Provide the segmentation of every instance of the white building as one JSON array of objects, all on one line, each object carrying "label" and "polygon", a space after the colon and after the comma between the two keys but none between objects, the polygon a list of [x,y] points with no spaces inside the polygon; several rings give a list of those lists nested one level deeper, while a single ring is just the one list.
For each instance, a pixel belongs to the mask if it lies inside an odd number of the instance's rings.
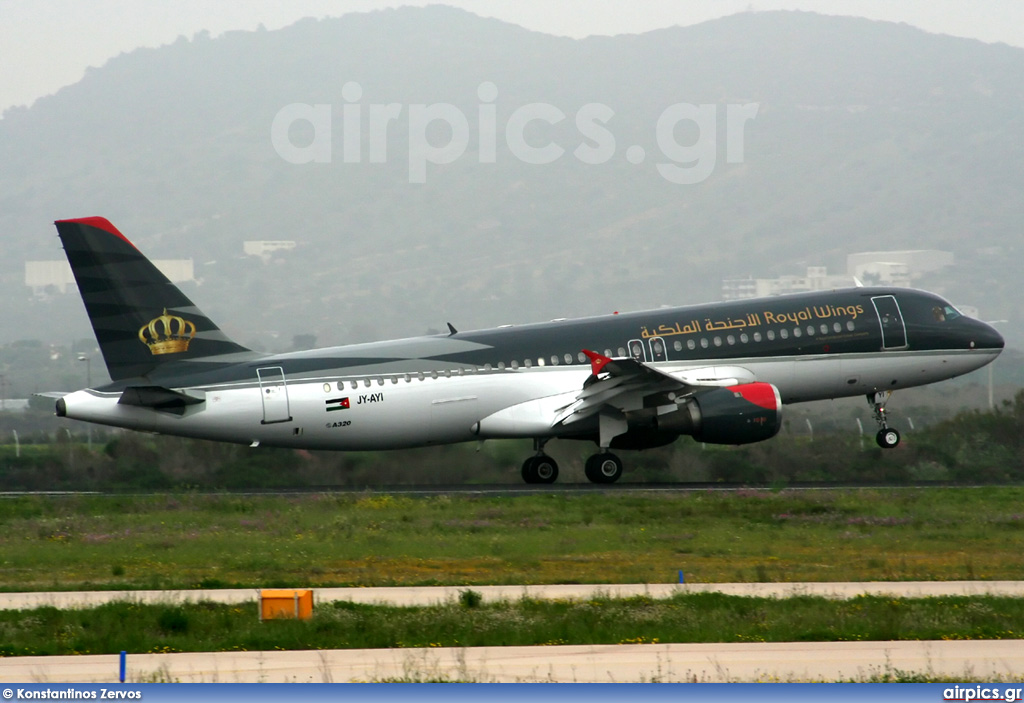
[{"label": "white building", "polygon": [[243,242],[243,250],[246,255],[254,256],[258,256],[265,262],[271,258],[274,252],[291,250],[296,247],[296,242],[287,240],[252,240]]},{"label": "white building", "polygon": [[904,250],[902,251],[882,251],[854,253],[847,256],[847,273],[858,278],[867,284],[902,286],[910,286],[911,282],[925,274],[941,270],[954,264],[954,256],[952,252],[937,250]]},{"label": "white building", "polygon": [[814,291],[829,290],[854,286],[855,283],[850,275],[828,275],[826,267],[820,266],[807,267],[806,276],[786,275],[770,279],[756,279],[751,277],[723,280],[722,295],[724,300],[733,300]]}]

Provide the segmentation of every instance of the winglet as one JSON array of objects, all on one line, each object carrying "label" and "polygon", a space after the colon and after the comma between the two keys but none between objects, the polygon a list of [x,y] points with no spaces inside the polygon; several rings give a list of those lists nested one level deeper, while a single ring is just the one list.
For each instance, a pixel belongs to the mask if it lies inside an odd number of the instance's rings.
[{"label": "winglet", "polygon": [[592,373],[595,377],[603,370],[606,365],[610,363],[612,359],[596,352],[585,349],[581,350],[585,356],[590,359],[592,367]]}]

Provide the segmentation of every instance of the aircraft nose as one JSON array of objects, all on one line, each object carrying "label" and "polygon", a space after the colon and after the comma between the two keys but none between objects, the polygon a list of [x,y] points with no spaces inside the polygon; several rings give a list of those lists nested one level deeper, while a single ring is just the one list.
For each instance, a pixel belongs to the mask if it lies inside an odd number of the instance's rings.
[{"label": "aircraft nose", "polygon": [[977,349],[1000,350],[1004,349],[1005,343],[1004,338],[992,325],[979,321],[975,321],[974,329],[972,329],[972,335],[971,347]]}]

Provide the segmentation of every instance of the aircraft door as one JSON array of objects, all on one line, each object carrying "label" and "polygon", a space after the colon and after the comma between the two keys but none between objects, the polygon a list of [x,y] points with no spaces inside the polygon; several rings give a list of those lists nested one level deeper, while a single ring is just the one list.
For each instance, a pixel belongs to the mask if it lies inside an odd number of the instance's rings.
[{"label": "aircraft door", "polygon": [[650,354],[650,359],[654,362],[662,362],[667,360],[667,348],[664,340],[660,337],[654,337],[649,340]]},{"label": "aircraft door", "polygon": [[292,421],[290,409],[286,382],[282,367],[268,367],[256,369],[260,386],[263,411],[263,417],[262,424],[268,424]]},{"label": "aircraft door", "polygon": [[879,319],[881,330],[883,349],[894,349],[907,347],[907,341],[905,325],[898,303],[893,295],[875,297],[871,299]]}]

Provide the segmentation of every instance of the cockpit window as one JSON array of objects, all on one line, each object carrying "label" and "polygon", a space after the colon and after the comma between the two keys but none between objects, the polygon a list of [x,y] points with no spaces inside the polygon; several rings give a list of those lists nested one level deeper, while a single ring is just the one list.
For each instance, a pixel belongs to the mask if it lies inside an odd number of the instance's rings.
[{"label": "cockpit window", "polygon": [[959,311],[949,305],[943,306],[935,306],[932,310],[933,317],[936,322],[944,322],[956,319],[962,315]]}]

